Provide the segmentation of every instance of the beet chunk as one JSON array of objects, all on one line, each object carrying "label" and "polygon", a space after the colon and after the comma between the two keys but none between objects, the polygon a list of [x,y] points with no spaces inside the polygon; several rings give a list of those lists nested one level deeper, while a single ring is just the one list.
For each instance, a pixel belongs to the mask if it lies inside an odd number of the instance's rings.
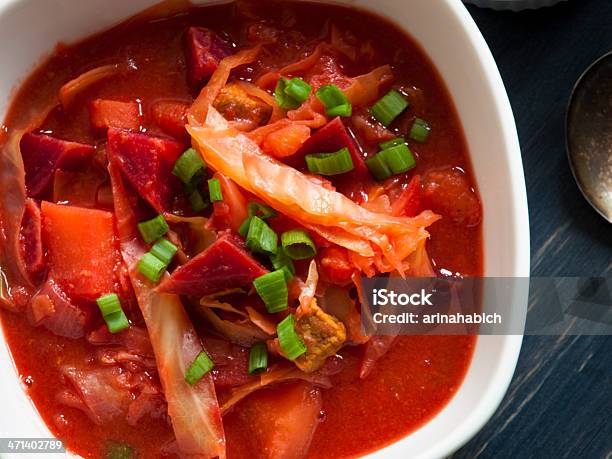
[{"label": "beet chunk", "polygon": [[221,60],[232,53],[232,47],[230,43],[223,39],[209,29],[202,27],[190,27],[186,34],[186,39],[188,67],[188,78],[190,85],[197,87],[207,82],[217,68],[218,65]]},{"label": "beet chunk", "polygon": [[347,128],[339,116],[331,121],[314,133],[311,137],[306,140],[297,152],[293,155],[282,159],[285,163],[299,170],[307,171],[306,165],[304,157],[308,154],[325,153],[335,152],[346,147],[350,152],[354,167],[352,171],[334,176],[327,177],[340,192],[344,192],[350,189],[356,183],[360,183],[370,174],[365,164],[361,150],[352,133]]},{"label": "beet chunk", "polygon": [[225,234],[209,247],[184,265],[176,269],[171,276],[163,281],[158,288],[162,292],[196,296],[202,296],[222,289],[243,287],[249,285],[255,278],[267,273],[266,269],[257,262],[244,248],[241,241],[236,237],[229,234]]},{"label": "beet chunk", "polygon": [[125,176],[134,188],[156,211],[161,212],[171,210],[173,197],[180,186],[178,179],[171,173],[176,161],[184,149],[182,144],[170,139],[155,137],[145,134],[110,128],[108,132],[108,141],[107,152],[111,161],[118,165]]},{"label": "beet chunk", "polygon": [[45,262],[42,243],[41,220],[41,213],[39,208],[35,201],[31,199],[26,199],[25,208],[21,227],[20,242],[20,246],[22,261],[31,279],[35,279],[42,271],[45,267]]},{"label": "beet chunk", "polygon": [[26,175],[26,187],[30,197],[38,197],[48,189],[56,169],[77,167],[92,156],[95,150],[93,146],[85,144],[55,138],[48,135],[28,133],[23,136],[20,144]]}]

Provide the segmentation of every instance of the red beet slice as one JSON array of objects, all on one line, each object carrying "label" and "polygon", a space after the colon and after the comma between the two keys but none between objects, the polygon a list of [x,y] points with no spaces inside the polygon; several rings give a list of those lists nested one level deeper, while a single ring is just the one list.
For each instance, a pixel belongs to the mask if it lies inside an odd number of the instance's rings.
[{"label": "red beet slice", "polygon": [[108,141],[107,152],[110,160],[117,164],[124,175],[139,194],[158,212],[171,210],[174,195],[180,188],[180,182],[171,172],[176,161],[184,149],[182,144],[173,140],[118,129],[110,128],[108,132]]},{"label": "red beet slice", "polygon": [[244,248],[240,239],[229,234],[225,234],[209,247],[184,265],[176,269],[169,278],[165,279],[158,288],[160,292],[164,292],[194,296],[202,296],[223,289],[243,287],[248,285],[256,278],[268,272],[265,268],[256,261]]},{"label": "red beet slice", "polygon": [[325,153],[335,152],[343,148],[348,148],[355,168],[350,172],[336,176],[327,177],[336,185],[353,182],[361,179],[368,174],[368,170],[365,164],[361,150],[352,133],[347,128],[342,121],[340,117],[336,117],[331,121],[317,131],[308,139],[304,143],[296,153],[284,160],[285,163],[300,170],[306,170],[304,157],[308,154]]},{"label": "red beet slice", "polygon": [[26,199],[25,208],[22,222],[20,238],[20,246],[22,262],[33,280],[45,267],[45,262],[42,243],[41,222],[41,213],[39,208],[35,201],[31,199]]},{"label": "red beet slice", "polygon": [[90,145],[55,138],[48,135],[28,133],[23,136],[20,144],[26,175],[26,187],[30,197],[39,197],[48,189],[56,169],[77,167],[94,154],[95,148]]},{"label": "red beet slice", "polygon": [[188,77],[190,85],[197,87],[207,82],[217,68],[218,65],[221,60],[232,53],[232,47],[230,43],[221,38],[215,33],[209,29],[202,27],[190,27],[186,34],[186,40],[188,67]]}]

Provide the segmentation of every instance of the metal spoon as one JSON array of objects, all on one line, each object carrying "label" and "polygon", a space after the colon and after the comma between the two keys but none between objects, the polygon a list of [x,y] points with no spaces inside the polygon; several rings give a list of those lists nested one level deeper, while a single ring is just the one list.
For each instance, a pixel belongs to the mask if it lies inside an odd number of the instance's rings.
[{"label": "metal spoon", "polygon": [[593,63],[581,76],[574,87],[568,109],[566,124],[566,141],[568,158],[575,179],[582,193],[589,203],[607,220],[612,223],[612,51]]}]

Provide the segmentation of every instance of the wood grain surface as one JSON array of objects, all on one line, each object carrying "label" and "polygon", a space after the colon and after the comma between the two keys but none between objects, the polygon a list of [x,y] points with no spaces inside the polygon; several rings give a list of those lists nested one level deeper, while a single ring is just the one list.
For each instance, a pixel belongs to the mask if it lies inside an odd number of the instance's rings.
[{"label": "wood grain surface", "polygon": [[[612,276],[612,226],[588,206],[575,184],[566,158],[565,141],[565,118],[567,105],[574,83],[591,62],[612,49],[612,0],[572,0],[554,7],[518,13],[500,12],[468,7],[493,52],[510,97],[520,137],[529,204],[532,260],[532,274],[536,276]],[[567,337],[531,336],[525,338],[516,372],[511,387],[496,413],[479,434],[452,457],[461,458],[612,458],[612,337],[571,336]]]}]

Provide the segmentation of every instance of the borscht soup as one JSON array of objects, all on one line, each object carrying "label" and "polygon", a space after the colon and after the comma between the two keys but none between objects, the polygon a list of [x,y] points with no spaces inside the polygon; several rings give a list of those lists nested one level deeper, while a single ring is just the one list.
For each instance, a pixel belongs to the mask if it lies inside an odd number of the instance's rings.
[{"label": "borscht soup", "polygon": [[72,453],[89,458],[173,457],[290,459],[355,457],[382,448],[426,424],[448,403],[463,381],[476,342],[473,336],[367,336],[361,328],[360,280],[377,276],[436,277],[482,275],[482,211],[460,122],[446,87],[422,48],[394,24],[364,11],[335,5],[264,0],[195,7],[183,1],[166,1],[111,29],[74,44],[59,44],[16,91],[3,124],[0,160],[1,286],[0,313],[3,330],[24,389],[50,430]]}]

